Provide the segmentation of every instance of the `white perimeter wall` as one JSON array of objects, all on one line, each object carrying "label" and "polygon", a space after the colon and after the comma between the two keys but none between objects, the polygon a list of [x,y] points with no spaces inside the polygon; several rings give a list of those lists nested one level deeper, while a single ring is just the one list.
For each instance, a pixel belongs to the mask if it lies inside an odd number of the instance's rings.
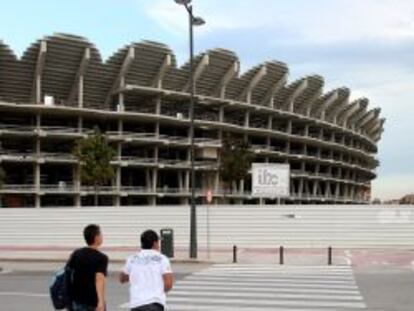
[{"label": "white perimeter wall", "polygon": [[[329,245],[336,247],[414,247],[414,206],[303,206],[222,206],[198,206],[199,248],[206,247],[207,235],[207,209],[210,216],[210,239],[212,247],[231,247],[234,243],[240,247],[273,247],[281,245],[293,247],[325,247]],[[176,246],[187,247],[189,231],[189,206],[171,206],[145,207],[137,206],[133,207],[66,208],[44,209],[0,209],[0,246],[76,246],[83,243],[82,228],[88,223],[96,223],[102,226],[105,237],[105,246],[138,246],[139,235],[144,229],[151,228],[157,230],[164,228],[174,228]]]}]

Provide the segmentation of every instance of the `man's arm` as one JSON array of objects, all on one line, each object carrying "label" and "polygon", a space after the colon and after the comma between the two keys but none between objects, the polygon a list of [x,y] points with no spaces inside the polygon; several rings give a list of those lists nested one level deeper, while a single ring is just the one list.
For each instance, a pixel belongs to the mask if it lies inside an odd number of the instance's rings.
[{"label": "man's arm", "polygon": [[128,283],[129,281],[129,275],[123,272],[122,271],[119,275],[119,281],[121,284]]},{"label": "man's arm", "polygon": [[163,274],[163,276],[164,290],[166,293],[170,291],[173,287],[173,274],[171,273],[165,273],[167,274]]},{"label": "man's arm", "polygon": [[97,273],[96,274],[96,279],[95,277],[97,296],[98,300],[98,304],[96,310],[97,311],[104,311],[105,309],[105,276],[103,273],[99,272]]}]

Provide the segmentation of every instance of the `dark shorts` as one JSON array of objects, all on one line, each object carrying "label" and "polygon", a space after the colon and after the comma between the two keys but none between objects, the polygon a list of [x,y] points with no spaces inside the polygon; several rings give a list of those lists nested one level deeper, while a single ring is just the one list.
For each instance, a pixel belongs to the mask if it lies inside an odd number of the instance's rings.
[{"label": "dark shorts", "polygon": [[71,311],[95,311],[96,307],[88,306],[76,303],[77,302],[74,302],[72,307]]},{"label": "dark shorts", "polygon": [[152,304],[146,305],[138,307],[131,309],[131,311],[164,311],[164,306],[160,304],[156,303],[154,303]]}]

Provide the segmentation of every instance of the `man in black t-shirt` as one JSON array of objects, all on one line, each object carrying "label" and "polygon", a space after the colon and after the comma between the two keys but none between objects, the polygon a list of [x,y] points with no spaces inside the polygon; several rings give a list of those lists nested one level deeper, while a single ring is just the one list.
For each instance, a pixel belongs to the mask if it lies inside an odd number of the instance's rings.
[{"label": "man in black t-shirt", "polygon": [[72,311],[105,311],[105,278],[107,275],[108,257],[98,250],[104,240],[99,226],[92,224],[84,228],[84,237],[88,246],[77,250],[72,254],[68,262],[68,266],[73,270],[73,282],[70,290],[73,301]]}]

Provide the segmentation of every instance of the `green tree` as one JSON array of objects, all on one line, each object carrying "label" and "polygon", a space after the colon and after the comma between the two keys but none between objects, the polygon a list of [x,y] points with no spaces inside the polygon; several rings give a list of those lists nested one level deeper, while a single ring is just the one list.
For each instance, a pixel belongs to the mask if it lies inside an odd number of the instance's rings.
[{"label": "green tree", "polygon": [[223,145],[220,152],[221,156],[220,173],[222,180],[230,189],[233,182],[237,182],[246,178],[251,167],[251,163],[253,159],[253,156],[249,149],[249,144],[245,140],[231,136],[232,135],[227,135],[223,141]]},{"label": "green tree", "polygon": [[73,155],[77,158],[81,165],[81,182],[94,187],[94,203],[96,207],[98,204],[98,198],[99,188],[112,180],[115,174],[114,170],[110,162],[116,154],[116,151],[109,145],[105,136],[97,128],[92,135],[85,138],[83,138],[77,141],[73,150]]}]

